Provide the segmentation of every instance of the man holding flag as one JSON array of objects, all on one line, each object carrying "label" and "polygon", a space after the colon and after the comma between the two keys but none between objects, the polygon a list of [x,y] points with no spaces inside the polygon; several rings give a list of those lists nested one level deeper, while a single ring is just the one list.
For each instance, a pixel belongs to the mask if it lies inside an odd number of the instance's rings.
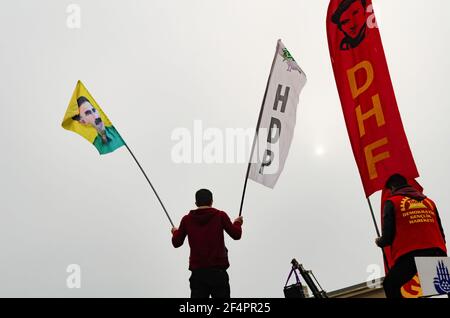
[{"label": "man holding flag", "polygon": [[195,195],[197,209],[191,211],[183,217],[179,228],[172,228],[172,243],[175,248],[181,247],[187,235],[190,247],[189,269],[192,273],[190,278],[191,298],[226,298],[230,298],[230,291],[229,278],[226,270],[229,268],[228,251],[224,243],[224,231],[235,240],[240,240],[242,233],[243,216],[239,216],[232,224],[227,214],[212,207],[213,201],[213,196],[211,191],[207,189],[200,189]]},{"label": "man holding flag", "polygon": [[433,256],[434,257],[447,256],[445,236],[437,208],[433,201],[415,188],[409,185],[404,177],[398,174],[395,174],[389,178],[386,187],[392,192],[389,198],[385,203],[383,216],[384,220],[382,228],[382,236],[376,239],[377,246],[384,248],[390,245],[391,249],[391,257],[394,265],[388,273],[383,283],[385,292],[388,298],[402,298],[401,288],[413,279],[417,272],[415,261],[415,257]]}]

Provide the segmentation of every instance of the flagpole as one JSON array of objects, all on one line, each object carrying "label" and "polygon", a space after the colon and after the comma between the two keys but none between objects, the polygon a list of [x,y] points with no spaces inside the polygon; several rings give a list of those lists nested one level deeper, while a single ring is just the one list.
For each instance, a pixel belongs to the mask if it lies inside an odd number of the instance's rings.
[{"label": "flagpole", "polygon": [[371,203],[370,198],[367,198],[367,200],[370,210],[372,218],[378,238],[381,237],[379,229],[374,213],[373,208]]},{"label": "flagpole", "polygon": [[[240,205],[239,216],[243,215],[242,214],[243,206],[247,187],[249,174],[250,172],[251,166],[251,162],[256,144],[260,124],[262,116],[263,111],[263,107],[262,105],[259,117],[255,134],[254,138],[250,157],[249,161],[245,178],[242,196]],[[264,106],[264,101],[263,104]]]},{"label": "flagpole", "polygon": [[280,45],[280,40],[278,40],[275,55],[272,64],[267,83],[262,103],[258,119],[252,147],[246,174],[244,184],[242,196],[240,205],[239,216],[243,215],[242,214],[243,206],[249,177],[252,161],[251,163],[258,138],[258,134],[261,122],[264,109],[264,105],[266,100],[267,95],[272,74],[276,60]]},{"label": "flagpole", "polygon": [[147,181],[157,198],[165,213],[173,228],[174,227],[175,227],[173,222],[168,213],[165,207],[158,194],[148,177],[140,164],[134,154],[126,143],[124,141],[125,146],[128,150],[131,155],[140,169]]},{"label": "flagpole", "polygon": [[[372,218],[376,231],[378,238],[382,237],[381,236],[379,229],[374,213],[372,205],[370,199],[370,197],[368,197],[367,200],[370,210]],[[388,271],[390,271],[390,268],[387,259],[384,249],[385,248],[381,248],[382,252],[385,263],[385,265]]]},{"label": "flagpole", "polygon": [[[261,122],[263,111],[265,101],[268,89],[267,85],[262,105],[260,111],[257,123],[255,135],[254,136],[252,148],[246,173],[243,190],[240,206],[239,215],[240,217],[242,214],[243,206],[247,187],[249,174],[250,172],[251,167],[251,163],[256,145],[256,141],[257,143],[259,129]],[[270,75],[269,77],[269,82],[270,80]]]}]

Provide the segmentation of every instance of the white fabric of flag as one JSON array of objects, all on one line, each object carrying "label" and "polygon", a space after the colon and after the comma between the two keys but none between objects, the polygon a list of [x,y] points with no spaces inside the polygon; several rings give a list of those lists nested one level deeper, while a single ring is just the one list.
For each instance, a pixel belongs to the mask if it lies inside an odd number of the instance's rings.
[{"label": "white fabric of flag", "polygon": [[293,57],[280,40],[278,40],[276,52],[268,82],[257,128],[257,137],[254,144],[249,175],[249,179],[261,184],[270,188],[274,188],[284,168],[285,164],[291,145],[296,124],[297,109],[299,102],[300,93],[305,85],[307,80],[306,76]]}]

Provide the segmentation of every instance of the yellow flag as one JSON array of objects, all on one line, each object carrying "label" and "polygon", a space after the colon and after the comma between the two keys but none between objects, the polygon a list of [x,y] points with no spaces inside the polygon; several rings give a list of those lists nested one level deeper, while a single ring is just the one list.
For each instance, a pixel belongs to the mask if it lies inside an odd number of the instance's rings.
[{"label": "yellow flag", "polygon": [[125,143],[120,135],[114,127],[111,122],[81,81],[78,81],[69,104],[62,123],[62,127],[68,130],[75,132],[83,137],[96,147],[100,154],[106,154],[112,152],[125,144]]}]

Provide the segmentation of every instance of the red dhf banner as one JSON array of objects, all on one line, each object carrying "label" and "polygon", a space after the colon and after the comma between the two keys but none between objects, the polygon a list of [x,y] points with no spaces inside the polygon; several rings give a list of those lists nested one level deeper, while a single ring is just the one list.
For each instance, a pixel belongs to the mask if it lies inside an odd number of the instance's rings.
[{"label": "red dhf banner", "polygon": [[377,191],[383,189],[385,183],[392,174],[398,173],[412,179],[419,176],[403,127],[394,92],[371,0],[331,0],[328,8],[327,29],[330,54],[348,132],[367,198]]}]

